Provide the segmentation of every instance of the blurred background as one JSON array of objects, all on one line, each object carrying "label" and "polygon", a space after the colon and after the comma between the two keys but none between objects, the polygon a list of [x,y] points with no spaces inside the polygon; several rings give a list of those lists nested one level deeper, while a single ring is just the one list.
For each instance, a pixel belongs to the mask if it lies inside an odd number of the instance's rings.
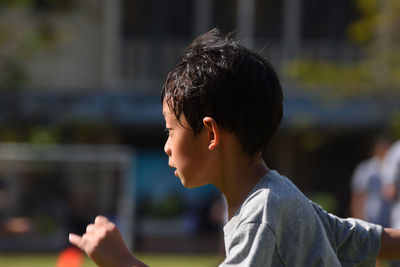
[{"label": "blurred background", "polygon": [[179,59],[187,45],[198,35],[217,26],[224,34],[240,29],[243,43],[263,55],[277,69],[284,88],[284,120],[279,132],[267,152],[267,164],[290,178],[310,198],[338,216],[351,216],[351,181],[354,169],[359,162],[370,157],[376,136],[384,132],[394,140],[400,137],[400,15],[400,2],[395,0],[346,0],[328,1],[306,0],[0,0],[0,251],[4,257],[10,253],[57,253],[68,246],[68,232],[81,234],[98,213],[108,216],[120,227],[126,242],[134,250],[143,253],[204,253],[218,256],[223,254],[221,226],[224,222],[224,204],[218,191],[210,186],[194,189],[184,189],[169,167],[162,148],[166,139],[159,95],[164,78]]}]

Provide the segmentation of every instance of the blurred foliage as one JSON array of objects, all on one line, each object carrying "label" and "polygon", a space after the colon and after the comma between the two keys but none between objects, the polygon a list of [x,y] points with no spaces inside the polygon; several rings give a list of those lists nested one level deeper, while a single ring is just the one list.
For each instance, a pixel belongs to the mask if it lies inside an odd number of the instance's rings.
[{"label": "blurred foliage", "polygon": [[183,210],[183,204],[181,199],[178,195],[174,195],[172,194],[170,195],[169,195],[165,198],[156,200],[148,201],[146,206],[144,207],[145,215],[156,218],[169,218],[178,216],[182,214]]},{"label": "blurred foliage", "polygon": [[348,29],[349,42],[355,43],[361,52],[359,58],[354,60],[350,59],[345,62],[341,61],[319,59],[299,58],[294,60],[289,63],[286,70],[289,77],[299,81],[312,90],[325,90],[323,94],[331,94],[342,97],[350,97],[362,94],[366,94],[380,96],[400,95],[400,31],[397,29],[400,24],[400,1],[396,0],[353,0],[356,2],[360,15],[359,19],[350,25]]},{"label": "blurred foliage", "polygon": [[320,192],[316,193],[313,193],[308,196],[312,201],[316,203],[322,207],[327,211],[331,213],[336,213],[337,211],[337,200],[335,197],[332,193],[324,192]]},{"label": "blurred foliage", "polygon": [[325,136],[319,131],[311,129],[306,129],[308,130],[303,131],[301,135],[300,136],[299,144],[301,148],[305,151],[314,151],[320,148],[326,143]]},{"label": "blurred foliage", "polygon": [[76,6],[76,0],[0,0],[0,91],[14,91],[22,88],[29,76],[26,66],[30,58],[38,52],[44,50],[49,49],[57,43],[60,39],[55,21],[56,17],[64,13],[72,11]]},{"label": "blurred foliage", "polygon": [[395,112],[392,115],[390,128],[393,130],[393,134],[395,138],[400,140],[400,106],[399,109]]},{"label": "blurred foliage", "polygon": [[33,217],[34,231],[40,236],[49,236],[58,230],[62,228],[59,224],[60,224],[57,219],[56,219],[52,216],[44,214],[37,214],[37,215]]},{"label": "blurred foliage", "polygon": [[45,125],[32,123],[23,123],[23,122],[11,124],[9,123],[0,125],[0,142],[27,142],[33,144],[75,143],[78,144],[84,143],[91,144],[116,144],[120,142],[119,137],[117,134],[117,130],[115,127],[104,122],[88,122],[82,123],[76,122]]},{"label": "blurred foliage", "polygon": [[61,129],[56,126],[52,125],[47,127],[43,126],[34,126],[31,128],[30,135],[30,143],[37,144],[48,144],[57,143],[61,141],[61,132],[60,134]]}]

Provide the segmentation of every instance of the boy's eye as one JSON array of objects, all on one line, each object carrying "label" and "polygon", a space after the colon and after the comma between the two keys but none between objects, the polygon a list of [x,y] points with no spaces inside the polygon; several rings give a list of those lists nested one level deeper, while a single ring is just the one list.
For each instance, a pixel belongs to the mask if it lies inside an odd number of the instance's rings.
[{"label": "boy's eye", "polygon": [[165,130],[164,130],[167,136],[169,136],[170,132],[170,129],[169,128],[165,128]]}]

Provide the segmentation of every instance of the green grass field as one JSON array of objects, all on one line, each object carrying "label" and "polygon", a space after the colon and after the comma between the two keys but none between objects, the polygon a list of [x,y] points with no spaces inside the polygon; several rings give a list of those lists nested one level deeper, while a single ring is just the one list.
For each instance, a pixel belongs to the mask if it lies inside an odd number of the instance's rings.
[{"label": "green grass field", "polygon": [[[184,267],[188,266],[195,267],[210,267],[217,266],[221,260],[217,255],[213,255],[207,254],[194,255],[156,254],[144,254],[140,253],[135,255],[140,259],[152,267]],[[0,266],[9,267],[55,267],[57,255],[55,254],[19,254],[0,254]],[[96,265],[87,258],[86,257],[83,267],[95,267]]]}]

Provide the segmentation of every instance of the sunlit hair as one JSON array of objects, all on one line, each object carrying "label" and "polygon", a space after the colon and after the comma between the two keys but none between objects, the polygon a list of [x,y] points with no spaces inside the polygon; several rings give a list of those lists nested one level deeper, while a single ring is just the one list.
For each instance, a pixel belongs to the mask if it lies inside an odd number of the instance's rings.
[{"label": "sunlit hair", "polygon": [[202,130],[204,117],[208,116],[213,118],[219,126],[235,135],[246,153],[252,157],[264,152],[266,146],[274,135],[282,119],[282,90],[277,74],[271,65],[260,55],[247,49],[238,42],[233,34],[222,37],[216,28],[195,39],[186,49],[182,58],[175,67],[168,75],[161,92],[161,101],[169,106],[178,120],[184,115],[189,125],[193,129],[194,137]]}]

